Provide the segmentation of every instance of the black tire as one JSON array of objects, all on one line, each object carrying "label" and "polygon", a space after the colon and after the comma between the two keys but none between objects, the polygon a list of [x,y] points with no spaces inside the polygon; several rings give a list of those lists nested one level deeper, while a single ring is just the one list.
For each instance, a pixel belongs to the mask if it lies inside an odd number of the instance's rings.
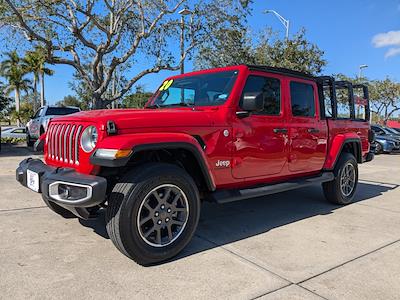
[{"label": "black tire", "polygon": [[[323,183],[323,189],[326,199],[335,204],[344,205],[350,204],[353,201],[358,182],[358,165],[354,155],[345,152],[340,155],[334,170],[335,179],[332,181]],[[347,185],[340,183],[347,180],[343,177],[346,177],[344,171],[346,167],[350,169],[352,167],[347,165],[349,164],[353,165],[354,171],[354,185],[352,189],[347,189],[348,193],[345,193],[346,187]]]},{"label": "black tire", "polygon": [[[146,266],[156,264],[169,259],[178,254],[190,241],[196,229],[200,214],[200,202],[198,189],[193,180],[184,170],[174,165],[162,163],[150,163],[134,169],[125,175],[114,187],[108,201],[108,205],[106,213],[106,226],[109,237],[117,248],[125,255],[132,259],[139,264]],[[160,246],[152,246],[146,239],[141,232],[139,221],[143,211],[143,205],[152,194],[152,190],[158,193],[158,188],[162,188],[166,185],[170,185],[179,189],[182,193],[188,210],[186,215],[185,224],[178,229],[179,233],[175,238],[170,240],[170,244],[163,245],[160,239]],[[158,225],[151,219],[152,224],[151,228],[165,226],[165,228],[159,230],[166,230],[167,224]],[[153,211],[149,211],[149,216],[155,211],[161,209],[159,200]],[[168,198],[170,194],[169,192],[167,196],[159,194],[159,197]],[[165,218],[162,222],[168,222]],[[179,228],[177,224],[175,228]]]},{"label": "black tire", "polygon": [[27,146],[28,147],[32,147],[34,146],[34,142],[31,138],[27,130],[26,140]]},{"label": "black tire", "polygon": [[50,201],[47,201],[45,198],[44,201],[46,204],[52,211],[61,216],[64,218],[70,219],[71,218],[76,218],[76,217],[73,213],[66,209]]},{"label": "black tire", "polygon": [[382,154],[383,152],[383,148],[381,144],[377,142],[376,141],[375,148],[375,153],[378,154]]}]

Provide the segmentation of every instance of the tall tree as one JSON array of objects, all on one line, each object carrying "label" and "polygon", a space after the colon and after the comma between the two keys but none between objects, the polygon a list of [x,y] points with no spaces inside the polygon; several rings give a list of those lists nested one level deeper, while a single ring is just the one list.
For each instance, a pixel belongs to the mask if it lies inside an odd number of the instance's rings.
[{"label": "tall tree", "polygon": [[200,49],[196,58],[196,65],[199,67],[220,67],[228,65],[241,64],[251,64],[266,65],[274,67],[282,67],[312,74],[316,74],[320,73],[327,62],[324,58],[324,52],[316,45],[307,40],[304,29],[297,33],[290,39],[281,40],[276,38],[274,32],[269,29],[264,33],[260,35],[251,35],[249,30],[239,25],[235,28],[225,30],[216,32],[214,36],[214,40],[212,44],[205,43],[200,45]]},{"label": "tall tree", "polygon": [[[13,91],[14,91],[15,95],[15,105],[16,113],[18,114],[20,110],[20,103],[21,91],[27,91],[31,86],[31,81],[25,78],[26,72],[23,67],[21,59],[15,51],[6,53],[7,58],[1,64],[0,70],[3,77],[7,80],[8,84],[4,91],[7,95]],[[20,125],[20,119],[18,119],[18,125]]]},{"label": "tall tree", "polygon": [[198,53],[195,59],[195,64],[198,69],[222,67],[230,65],[247,64],[255,64],[255,58],[253,54],[252,42],[246,29],[239,24],[237,24],[232,28],[223,28],[221,29],[217,28],[213,31],[212,36],[207,42],[200,45]]},{"label": "tall tree", "polygon": [[33,51],[28,51],[25,56],[23,62],[25,70],[29,73],[33,73],[33,85],[34,99],[35,99],[33,104],[34,110],[36,110],[37,88],[37,84],[40,80],[40,105],[43,106],[45,105],[45,75],[50,76],[54,74],[54,71],[46,67],[46,58],[45,54],[44,49],[38,47]]},{"label": "tall tree", "polygon": [[385,125],[389,119],[393,117],[396,112],[400,111],[400,84],[394,81],[389,78],[382,80],[377,80],[370,82],[369,88],[370,92],[370,101],[372,110],[378,115],[381,116]]},{"label": "tall tree", "polygon": [[11,101],[12,100],[8,97],[7,96],[4,91],[5,91],[6,86],[1,82],[0,83],[0,116],[4,110],[8,107]]},{"label": "tall tree", "polygon": [[145,92],[144,87],[140,85],[136,87],[136,92],[129,95],[126,95],[122,101],[122,103],[123,107],[132,108],[143,108],[146,103],[150,98],[153,94],[152,92]]},{"label": "tall tree", "polygon": [[23,66],[24,70],[28,73],[32,73],[33,75],[33,110],[36,111],[37,109],[38,96],[37,89],[37,84],[39,80],[40,61],[38,56],[36,52],[31,51],[26,53],[24,58],[23,59]]},{"label": "tall tree", "polygon": [[254,55],[256,64],[287,68],[315,75],[320,73],[328,62],[323,58],[324,53],[317,45],[307,40],[304,29],[302,29],[290,39],[280,40],[282,39],[274,39],[270,30],[261,36],[259,44],[255,48]]},{"label": "tall tree", "polygon": [[61,100],[57,102],[56,101],[56,106],[64,107],[67,106],[71,106],[78,107],[82,110],[86,110],[87,108],[87,106],[85,102],[72,95],[67,95]]},{"label": "tall tree", "polygon": [[[200,43],[207,41],[213,28],[229,28],[233,17],[239,19],[249,1],[228,0],[82,0],[3,0],[5,12],[0,16],[0,21],[7,30],[17,29],[29,41],[46,49],[47,60],[52,63],[72,66],[87,84],[96,108],[104,107],[111,102],[122,97],[142,78],[148,74],[157,73],[163,70],[178,70],[182,61],[190,56],[194,48]],[[132,62],[131,78],[111,96],[107,92],[117,67]],[[187,20],[184,37],[186,44],[183,56],[177,55],[176,42],[180,37],[181,27],[179,10],[187,6],[193,13]],[[138,64],[139,59],[146,60],[146,64]]]}]

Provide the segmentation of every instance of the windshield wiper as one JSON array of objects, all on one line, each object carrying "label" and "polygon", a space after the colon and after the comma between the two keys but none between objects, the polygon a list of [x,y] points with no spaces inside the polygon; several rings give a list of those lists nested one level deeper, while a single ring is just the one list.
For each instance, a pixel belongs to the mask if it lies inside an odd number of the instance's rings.
[{"label": "windshield wiper", "polygon": [[152,105],[145,107],[151,109],[156,109],[162,107],[158,104],[152,104]]},{"label": "windshield wiper", "polygon": [[179,106],[188,107],[192,107],[193,105],[189,103],[183,102],[178,102],[180,103],[176,103],[164,105],[160,106],[163,107],[170,107]]}]

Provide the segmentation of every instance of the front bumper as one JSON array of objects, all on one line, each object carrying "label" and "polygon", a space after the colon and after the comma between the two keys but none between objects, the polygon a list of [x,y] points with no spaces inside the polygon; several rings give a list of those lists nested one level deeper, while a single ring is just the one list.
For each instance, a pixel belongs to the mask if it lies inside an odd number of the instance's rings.
[{"label": "front bumper", "polygon": [[374,152],[375,154],[375,148],[374,148],[370,150],[366,155],[363,162],[368,162],[373,160],[375,155]]},{"label": "front bumper", "polygon": [[[40,160],[38,159],[27,158],[21,162],[16,170],[16,178],[23,186],[28,187],[27,180],[27,171],[29,170],[38,174],[39,180],[39,188],[38,192],[42,194],[43,199],[48,206],[50,201],[70,211],[79,217],[86,219],[91,215],[87,209],[88,208],[94,207],[104,202],[106,197],[107,184],[107,180],[102,177],[77,173],[73,169],[52,167],[45,164]],[[86,190],[86,195],[79,198],[70,199],[56,195],[57,191],[54,191],[54,187],[58,190],[58,185],[68,188]]]}]

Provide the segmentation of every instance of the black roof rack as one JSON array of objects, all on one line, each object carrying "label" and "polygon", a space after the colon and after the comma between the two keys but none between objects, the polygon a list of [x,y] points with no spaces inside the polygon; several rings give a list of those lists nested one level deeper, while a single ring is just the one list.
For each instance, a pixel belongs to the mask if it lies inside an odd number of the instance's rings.
[{"label": "black roof rack", "polygon": [[286,75],[302,78],[310,80],[316,80],[316,77],[306,73],[285,68],[272,67],[268,66],[258,65],[246,65],[250,70],[261,71]]}]

